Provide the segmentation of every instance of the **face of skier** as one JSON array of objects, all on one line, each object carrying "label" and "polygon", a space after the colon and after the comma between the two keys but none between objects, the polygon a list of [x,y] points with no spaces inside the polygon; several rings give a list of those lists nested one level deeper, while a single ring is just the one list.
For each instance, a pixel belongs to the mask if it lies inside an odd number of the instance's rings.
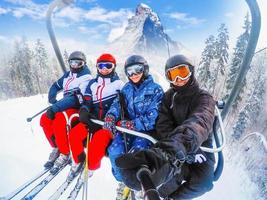
[{"label": "face of skier", "polygon": [[139,73],[141,74],[134,74],[128,78],[134,83],[138,83],[141,79],[143,75],[143,73]]},{"label": "face of skier", "polygon": [[181,64],[176,66],[175,66],[171,68],[166,71],[166,76],[167,80],[175,86],[180,87],[184,86],[189,80],[192,74],[188,65],[186,64]]},{"label": "face of skier", "polygon": [[110,74],[113,70],[115,66],[113,63],[109,62],[99,62],[98,64],[97,62],[97,67],[100,74],[105,75],[103,76]]},{"label": "face of skier", "polygon": [[126,68],[126,74],[130,80],[134,83],[139,83],[142,77],[143,77],[144,71],[144,66],[140,64],[136,64],[132,65]]},{"label": "face of skier", "polygon": [[181,87],[185,85],[187,85],[185,84],[189,81],[190,77],[189,78],[185,80],[179,79],[181,78],[176,78],[176,81],[172,83],[174,86]]}]

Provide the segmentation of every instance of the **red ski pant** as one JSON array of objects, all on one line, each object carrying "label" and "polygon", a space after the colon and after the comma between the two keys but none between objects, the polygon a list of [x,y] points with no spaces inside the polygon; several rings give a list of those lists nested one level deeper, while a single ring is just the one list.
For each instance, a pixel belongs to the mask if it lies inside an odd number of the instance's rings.
[{"label": "red ski pant", "polygon": [[[87,147],[88,161],[88,168],[91,170],[95,170],[99,168],[100,167],[102,158],[106,155],[106,150],[111,141],[113,136],[111,132],[102,128],[94,133],[92,138]],[[85,155],[84,148],[86,145],[87,136],[89,136],[88,131],[85,125],[81,123],[80,123],[74,127],[70,132],[69,136],[70,146],[73,158],[75,162],[75,163],[79,163],[85,160]]]},{"label": "red ski pant", "polygon": [[[55,114],[55,118],[52,120],[47,117],[45,112],[41,117],[40,122],[41,127],[42,127],[46,137],[52,147],[57,147],[62,154],[67,155],[70,153],[69,145],[69,141],[67,131],[67,122],[63,112],[59,112]],[[76,113],[79,111],[76,109],[68,109],[64,111],[67,115],[69,120],[71,115]],[[75,121],[78,118],[74,118]]]}]

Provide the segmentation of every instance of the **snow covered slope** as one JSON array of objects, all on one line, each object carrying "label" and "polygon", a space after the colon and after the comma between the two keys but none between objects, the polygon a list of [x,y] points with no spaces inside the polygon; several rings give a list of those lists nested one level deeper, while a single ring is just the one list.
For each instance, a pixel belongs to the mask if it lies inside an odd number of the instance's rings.
[{"label": "snow covered slope", "polygon": [[[28,179],[32,177],[40,171],[50,152],[50,148],[39,125],[39,117],[33,120],[31,124],[26,123],[26,118],[32,115],[47,106],[47,97],[40,95],[36,96],[14,99],[0,102],[1,123],[0,142],[0,197],[6,195],[22,184]],[[226,157],[225,169],[220,180],[214,185],[214,190],[198,199],[205,200],[211,199],[222,200],[261,200],[257,195],[257,189],[249,180],[248,175],[242,171],[243,166],[235,166],[232,158]],[[102,163],[102,167],[97,171],[89,181],[88,196],[90,200],[115,200],[115,196],[117,184],[112,176],[110,168],[109,160],[105,158]],[[40,200],[47,199],[56,189],[67,176],[69,165],[65,170],[54,179],[36,198]],[[69,189],[61,199],[64,200],[69,193]],[[80,195],[77,199],[81,199],[81,192]],[[20,199],[19,196],[15,199]]]}]

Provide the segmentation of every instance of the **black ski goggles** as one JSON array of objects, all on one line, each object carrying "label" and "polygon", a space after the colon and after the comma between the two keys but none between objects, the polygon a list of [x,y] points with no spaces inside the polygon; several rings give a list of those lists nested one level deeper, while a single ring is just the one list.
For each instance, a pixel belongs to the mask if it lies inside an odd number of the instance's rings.
[{"label": "black ski goggles", "polygon": [[81,67],[86,63],[82,60],[75,59],[71,60],[68,61],[71,68],[76,69]]},{"label": "black ski goggles", "polygon": [[134,75],[138,75],[144,72],[144,65],[140,64],[134,64],[136,65],[132,65],[126,68],[126,73],[127,77],[130,77]]},{"label": "black ski goggles", "polygon": [[102,69],[106,68],[107,69],[111,69],[115,66],[114,63],[108,62],[100,62],[98,63],[97,64],[97,68],[102,70]]}]

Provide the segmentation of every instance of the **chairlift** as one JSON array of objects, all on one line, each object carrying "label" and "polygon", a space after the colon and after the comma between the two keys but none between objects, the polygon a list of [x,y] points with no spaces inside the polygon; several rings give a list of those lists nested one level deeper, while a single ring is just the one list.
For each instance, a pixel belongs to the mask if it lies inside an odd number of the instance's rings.
[{"label": "chairlift", "polygon": [[[215,110],[216,114],[213,126],[213,132],[216,148],[211,148],[201,147],[202,150],[206,152],[218,153],[217,162],[216,168],[214,172],[214,181],[217,181],[221,175],[223,170],[224,160],[222,150],[225,145],[225,133],[223,123],[223,121],[226,117],[233,103],[241,89],[241,85],[246,75],[253,57],[258,40],[260,31],[261,24],[261,20],[260,11],[258,5],[257,0],[245,0],[250,10],[252,22],[249,40],[248,43],[245,54],[243,58],[239,73],[229,97],[224,106],[221,101],[217,103]],[[64,63],[63,58],[58,46],[57,41],[53,29],[51,20],[51,16],[55,8],[59,8],[60,9],[69,5],[74,2],[72,0],[54,0],[49,6],[46,17],[47,21],[47,27],[50,38],[56,55],[62,69],[65,73],[66,69]],[[141,133],[135,131],[131,131],[118,127],[118,129],[129,134],[132,134],[147,138],[148,139],[155,143],[155,139],[151,137]],[[91,120],[96,123],[101,124],[104,122],[97,120]],[[221,135],[219,138],[218,131],[219,126]],[[222,112],[219,111],[221,108]]]}]

